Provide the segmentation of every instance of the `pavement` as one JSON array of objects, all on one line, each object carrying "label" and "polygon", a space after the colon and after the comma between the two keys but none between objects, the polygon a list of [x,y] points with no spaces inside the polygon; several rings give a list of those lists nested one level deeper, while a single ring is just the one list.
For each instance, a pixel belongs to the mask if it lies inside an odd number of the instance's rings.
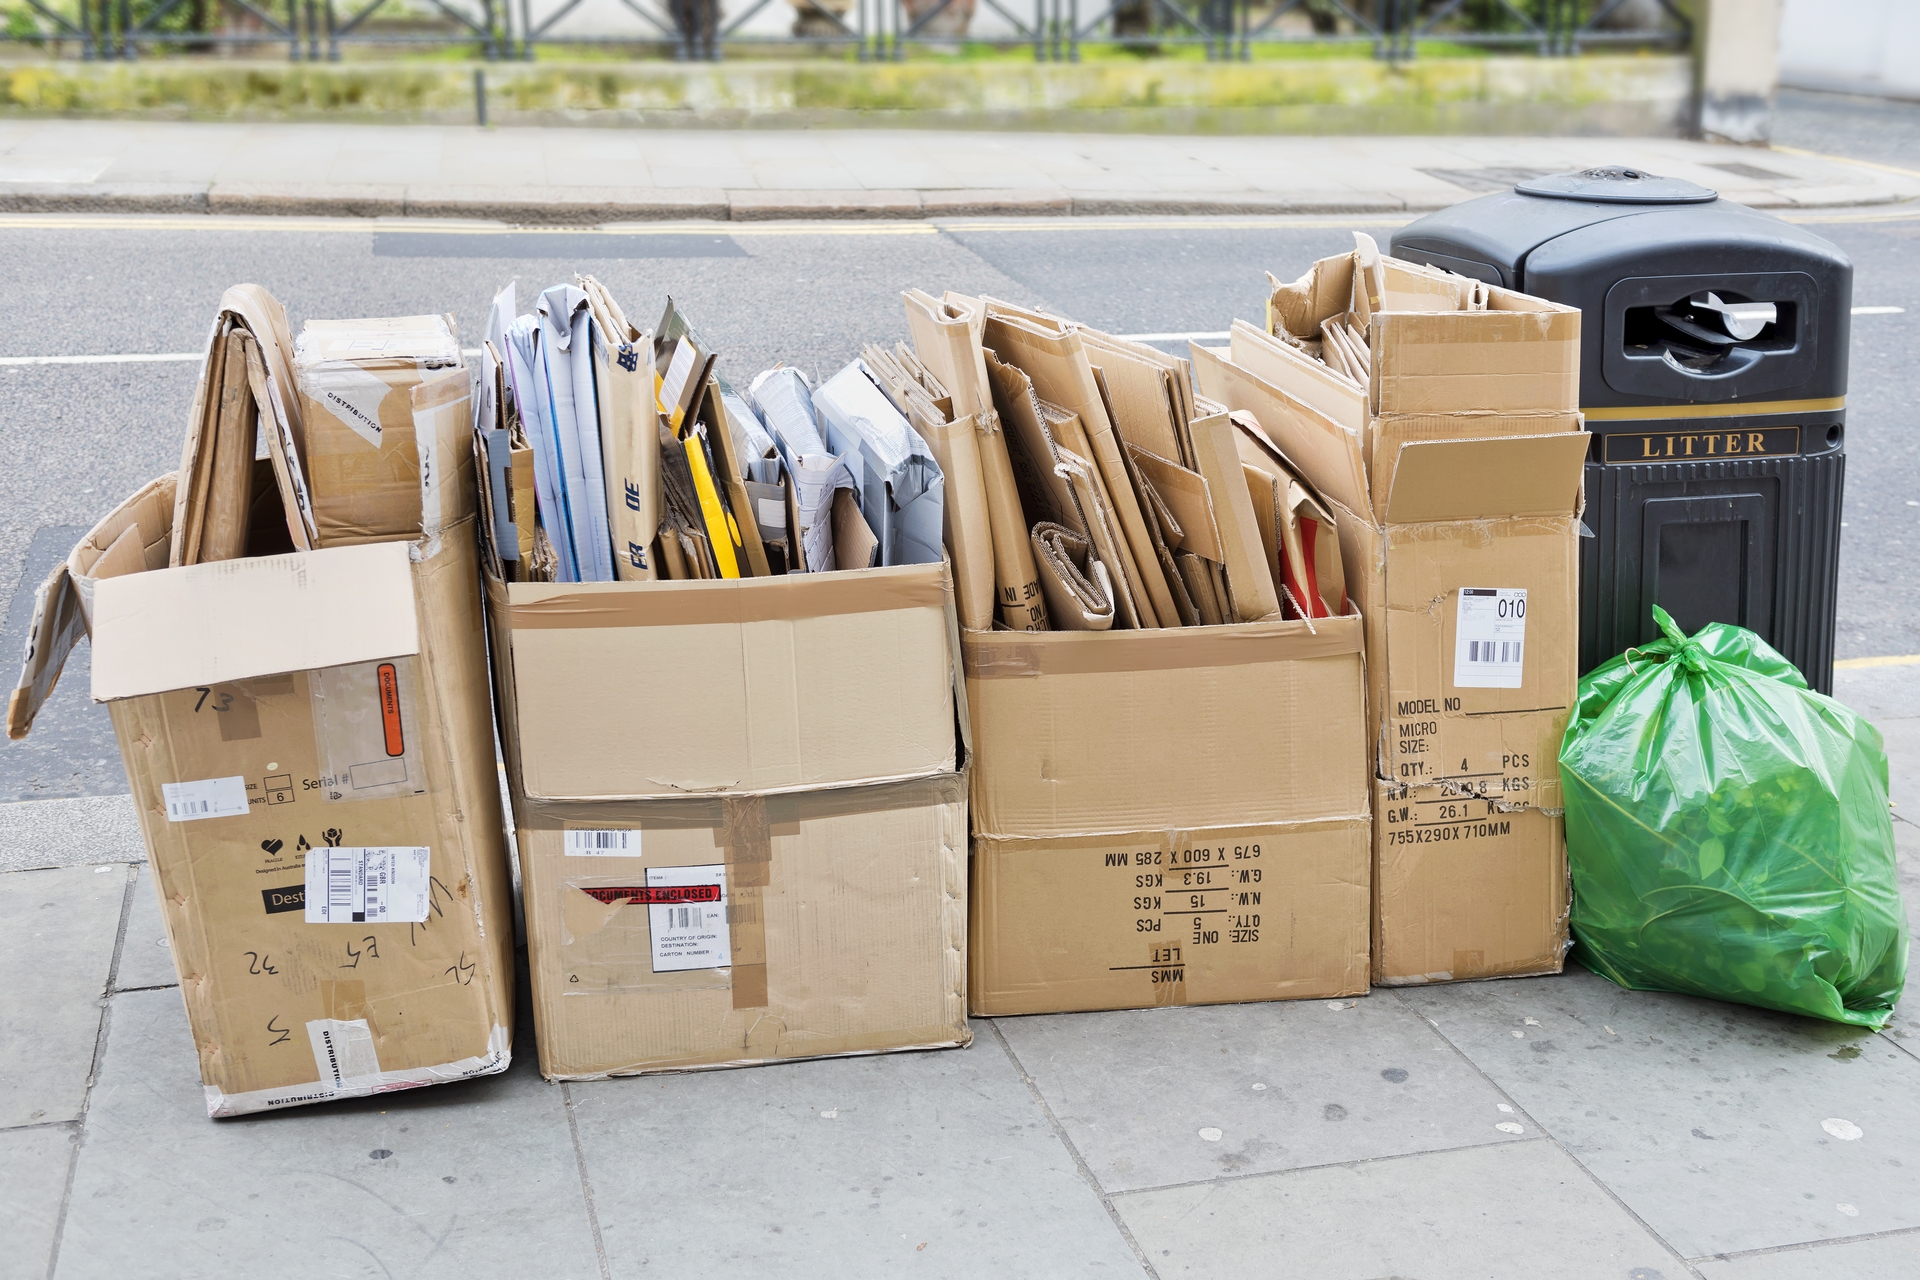
[{"label": "pavement", "polygon": [[1920,197],[1920,172],[1812,154],[1654,138],[1390,138],[1101,136],[1002,132],[636,130],[16,119],[0,122],[0,211],[40,213],[59,211],[489,218],[524,224],[579,225],[657,219],[921,218],[967,216],[1383,213],[1434,210],[1530,175],[1621,163],[1702,183],[1746,204],[1774,209],[1885,204]]}]

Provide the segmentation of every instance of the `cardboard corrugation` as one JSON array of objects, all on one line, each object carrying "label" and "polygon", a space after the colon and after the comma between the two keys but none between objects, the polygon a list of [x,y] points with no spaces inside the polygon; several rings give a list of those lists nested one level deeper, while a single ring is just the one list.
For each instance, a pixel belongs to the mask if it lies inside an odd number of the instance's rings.
[{"label": "cardboard corrugation", "polygon": [[[968,1044],[965,985],[967,733],[950,578],[943,564],[753,579],[557,585],[487,582],[499,720],[519,838],[542,1072],[551,1079],[575,1079]],[[647,905],[595,899],[587,889],[645,884],[649,868],[724,867],[731,956],[723,967],[654,972]],[[637,855],[568,856],[564,832],[574,828],[639,832]]]},{"label": "cardboard corrugation", "polygon": [[[108,706],[122,750],[200,1062],[209,1115],[227,1116],[501,1072],[510,1062],[513,1013],[512,895],[493,757],[473,528],[469,519],[428,555],[420,544],[394,547],[399,570],[357,590],[399,593],[413,623],[384,656],[408,673],[399,715],[423,769],[419,785],[373,799],[327,800],[309,671],[241,657],[249,648],[271,655],[284,618],[264,615],[204,637],[184,655],[152,661],[144,687],[130,659]],[[165,478],[138,492],[83,539],[67,564],[74,599],[87,599],[96,641],[112,649],[128,631],[154,646],[152,622],[170,613],[190,615],[215,581],[238,572],[336,584],[315,606],[323,616],[350,616],[356,593],[324,571],[332,551],[175,569],[126,562],[115,571],[98,546],[133,535],[158,541],[150,514],[171,507]],[[302,910],[269,911],[262,893],[302,886],[305,845],[421,845],[430,848],[431,904],[425,924],[307,924]],[[238,775],[251,801],[245,815],[170,823],[162,784]],[[310,1028],[362,1025],[375,1069],[334,1088],[325,1082]],[[170,674],[193,678],[194,648],[206,669],[280,668],[171,688]]]}]

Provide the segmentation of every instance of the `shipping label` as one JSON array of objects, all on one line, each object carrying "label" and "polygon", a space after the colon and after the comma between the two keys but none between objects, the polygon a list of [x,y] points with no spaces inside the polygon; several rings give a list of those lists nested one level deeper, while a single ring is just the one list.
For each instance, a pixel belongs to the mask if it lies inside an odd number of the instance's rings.
[{"label": "shipping label", "polygon": [[732,963],[724,863],[695,866],[650,868],[646,875],[653,971],[657,973],[726,967]]},{"label": "shipping label", "polygon": [[305,919],[307,923],[421,923],[427,919],[430,901],[430,850],[425,847],[321,847],[308,850],[305,866]]},{"label": "shipping label", "polygon": [[1453,683],[1456,688],[1519,689],[1523,683],[1523,672],[1527,593],[1526,589],[1498,588],[1461,588],[1458,595]]},{"label": "shipping label", "polygon": [[177,783],[162,783],[163,799],[169,822],[180,822],[243,815],[248,812],[249,802],[245,777],[234,776]]},{"label": "shipping label", "polygon": [[642,857],[642,832],[637,829],[569,829],[563,832],[565,856]]}]

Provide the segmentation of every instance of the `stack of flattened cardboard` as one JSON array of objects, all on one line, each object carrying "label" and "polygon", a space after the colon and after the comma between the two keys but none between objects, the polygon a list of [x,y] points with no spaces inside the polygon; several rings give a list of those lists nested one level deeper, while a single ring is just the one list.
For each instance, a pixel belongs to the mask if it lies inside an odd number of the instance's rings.
[{"label": "stack of flattened cardboard", "polygon": [[[616,581],[570,581],[555,573],[503,574],[508,529],[495,528],[484,555],[500,724],[519,842],[542,1073],[565,1079],[967,1044],[964,956],[966,795],[956,633],[948,571],[940,555],[940,468],[862,361],[818,387],[788,366],[764,372],[742,398],[719,382],[712,352],[672,308],[652,336],[609,328],[610,368],[636,370],[653,382],[618,473],[646,474],[633,459],[650,448],[665,500],[635,489],[628,545],[648,551],[645,568],[625,558]],[[536,433],[540,409],[510,388],[501,403]],[[558,503],[541,501],[541,538],[559,543]],[[476,424],[481,443],[511,431],[497,415]],[[603,290],[593,318],[616,312]]]},{"label": "stack of flattened cardboard", "polygon": [[950,483],[949,550],[963,580],[991,564],[996,610],[963,608],[965,672],[974,740],[970,1002],[975,1013],[1006,1014],[1355,994],[1367,989],[1368,809],[1361,620],[1347,605],[1330,509],[1256,424],[1195,396],[1187,361],[1042,313],[993,300],[906,294],[916,358],[949,397],[946,440],[982,458],[977,489]]},{"label": "stack of flattened cardboard", "polygon": [[[284,320],[265,293],[243,285],[223,303],[189,436],[187,471],[151,482],[102,520],[38,589],[26,668],[10,703],[9,734],[24,737],[80,635],[91,632],[93,697],[110,704],[200,1059],[209,1114],[223,1116],[456,1080],[507,1068],[514,1006],[511,891],[493,752],[469,470],[449,470],[439,489],[444,536],[366,545],[249,556],[228,552],[286,540],[306,517],[297,490],[253,515],[270,527],[225,529],[242,486],[228,474],[234,457],[252,461],[252,444],[226,438],[250,420],[230,408],[233,369],[251,370],[259,422],[285,431],[287,470],[301,461],[286,402]],[[465,380],[446,411],[465,421]],[[191,512],[199,547],[176,521]],[[210,445],[212,463],[196,473],[194,458]]]},{"label": "stack of flattened cardboard", "polygon": [[1556,754],[1576,682],[1576,543],[1586,438],[1577,409],[1578,311],[1379,255],[1363,236],[1357,251],[1320,261],[1298,282],[1275,285],[1267,329],[1236,322],[1228,353],[1194,347],[1196,379],[1202,392],[1254,417],[1332,505],[1350,594],[1366,619],[1375,790],[1374,980],[1388,985],[1558,971],[1566,948],[1568,900]]}]

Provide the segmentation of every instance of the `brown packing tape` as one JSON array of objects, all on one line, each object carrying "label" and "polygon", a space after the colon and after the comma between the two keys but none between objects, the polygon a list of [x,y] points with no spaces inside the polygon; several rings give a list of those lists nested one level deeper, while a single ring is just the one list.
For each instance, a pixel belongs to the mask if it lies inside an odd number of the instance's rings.
[{"label": "brown packing tape", "polygon": [[1281,662],[1358,653],[1362,647],[1362,621],[1357,612],[1341,618],[1315,620],[1311,627],[1304,621],[1250,623],[1227,626],[1090,633],[1058,632],[1041,639],[1010,633],[968,633],[962,645],[967,678],[982,679],[1140,672]]},{"label": "brown packing tape", "polygon": [[729,905],[727,911],[731,944],[731,984],[734,1009],[765,1008],[768,1002],[767,951],[764,920],[764,894],[770,883],[772,852],[765,797],[757,795],[727,796],[723,801],[723,823],[716,831],[716,842],[723,850]]},{"label": "brown packing tape", "polygon": [[[563,830],[570,825],[655,830],[714,830],[717,843],[728,822],[726,806],[732,796],[719,795],[620,800],[543,799],[518,795],[519,825],[531,831]],[[796,823],[850,814],[871,813],[951,804],[965,798],[966,783],[960,773],[945,773],[929,777],[761,795],[767,832],[777,835]]]},{"label": "brown packing tape", "polygon": [[[507,607],[508,623],[512,629],[581,629],[793,621],[826,616],[924,608],[945,609],[944,573],[930,573],[921,565],[911,571],[865,570],[766,578],[644,584],[593,584],[594,590],[542,588],[536,598],[518,600]],[[509,595],[532,595],[524,588]]]}]

